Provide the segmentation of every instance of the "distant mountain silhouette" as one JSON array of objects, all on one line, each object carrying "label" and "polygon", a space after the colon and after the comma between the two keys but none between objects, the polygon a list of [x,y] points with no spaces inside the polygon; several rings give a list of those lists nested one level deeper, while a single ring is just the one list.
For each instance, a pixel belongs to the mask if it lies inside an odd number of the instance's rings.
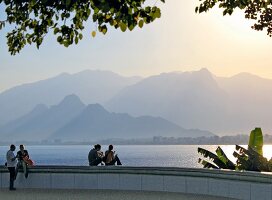
[{"label": "distant mountain silhouette", "polygon": [[[272,113],[270,108],[272,100],[272,80],[263,78],[247,73],[241,73],[229,78],[216,77],[206,69],[202,69],[198,71],[188,72],[178,72],[166,73],[141,79],[137,77],[125,78],[111,72],[99,71],[84,71],[73,75],[65,74],[49,79],[16,87],[6,91],[0,94],[0,125],[23,116],[27,122],[25,114],[31,111],[38,114],[52,105],[58,104],[66,96],[70,94],[76,94],[86,105],[97,103],[103,106],[108,112],[127,113],[132,117],[146,116],[161,117],[177,125],[186,129],[193,129],[208,130],[218,135],[243,134],[247,134],[253,127],[262,127],[264,132],[269,134],[272,129]],[[14,130],[20,125],[25,123],[22,121],[12,128]],[[44,104],[44,106],[38,106],[36,111],[32,111],[37,104]],[[28,117],[34,117],[30,113]]]},{"label": "distant mountain silhouette", "polygon": [[139,117],[133,117],[127,114],[115,113],[111,113],[104,109],[101,105],[97,104],[93,104],[87,106],[82,113],[75,118],[73,120],[57,131],[51,136],[51,139],[58,139],[74,141],[95,140],[101,139],[116,138],[124,138],[128,139],[135,138],[150,138],[154,136],[164,136],[187,137],[191,137],[210,136],[214,135],[211,132],[198,130],[189,130],[182,128],[179,126],[162,118],[158,117],[143,116]]},{"label": "distant mountain silhouette", "polygon": [[38,105],[28,114],[18,119],[11,122],[0,128],[0,133],[5,134],[1,137],[6,141],[19,141],[23,140],[30,141],[36,141],[46,139],[60,139],[63,141],[91,141],[100,139],[117,138],[125,138],[129,139],[136,138],[150,138],[154,136],[165,136],[188,137],[210,136],[214,135],[211,132],[198,130],[186,130],[175,124],[159,117],[144,116],[135,118],[127,114],[111,113],[106,110],[99,104],[91,104],[86,107],[76,95],[69,95],[57,105],[52,106],[48,108],[44,105]]},{"label": "distant mountain silhouette", "polygon": [[271,120],[272,118],[272,113],[271,109],[272,105],[272,80],[259,77],[255,75],[248,73],[241,73],[236,75],[229,78],[223,78],[217,77],[216,79],[219,86],[221,88],[225,91],[228,97],[226,100],[227,108],[226,110],[228,111],[224,117],[226,123],[221,129],[222,134],[227,134],[231,132],[240,133],[247,133],[254,127],[261,127],[265,134],[271,134],[272,126]]},{"label": "distant mountain silhouette", "polygon": [[5,140],[27,140],[29,141],[45,139],[48,137],[55,131],[66,124],[80,113],[81,113],[85,106],[81,101],[76,95],[69,95],[64,98],[58,105],[52,106],[48,108],[44,105],[39,105],[35,107],[33,111],[24,116],[20,118],[10,122],[4,126],[0,127],[0,131],[4,136]]},{"label": "distant mountain silhouette", "polygon": [[267,134],[272,128],[272,122],[271,124],[272,114],[270,108],[272,104],[272,80],[263,78],[247,73],[242,73],[229,78],[223,78],[217,77],[212,74],[206,69],[201,69],[200,71],[179,73],[164,73],[157,76],[151,76],[131,86],[129,86],[120,92],[105,105],[107,109],[117,112],[126,112],[135,116],[144,115],[152,115],[159,116],[176,123],[185,128],[198,128],[211,131],[220,135],[248,133],[253,127],[260,126]]},{"label": "distant mountain silhouette", "polygon": [[44,104],[48,106],[57,104],[66,96],[70,94],[75,94],[79,96],[84,103],[103,103],[109,100],[114,95],[127,86],[135,83],[141,78],[137,77],[123,77],[112,72],[95,70],[88,70],[73,74],[64,73],[58,76],[44,80],[32,83],[24,84],[10,89],[1,93],[0,94],[0,125],[8,122],[24,115],[29,112],[38,104]]},{"label": "distant mountain silhouette", "polygon": [[222,113],[226,113],[226,102],[227,94],[220,88],[210,72],[205,69],[195,72],[173,73],[165,73],[155,76],[149,77],[131,86],[129,86],[114,97],[106,105],[107,109],[117,112],[126,112],[136,116],[144,115],[159,116],[176,123],[186,128],[198,128],[206,130],[212,129],[215,126],[221,126],[223,122],[219,119],[222,118]]}]

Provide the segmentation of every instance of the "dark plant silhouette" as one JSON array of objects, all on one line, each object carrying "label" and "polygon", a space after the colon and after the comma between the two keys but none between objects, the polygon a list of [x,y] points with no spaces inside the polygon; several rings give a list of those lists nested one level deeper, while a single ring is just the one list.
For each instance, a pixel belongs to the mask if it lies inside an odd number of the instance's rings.
[{"label": "dark plant silhouette", "polygon": [[263,171],[272,172],[272,158],[268,162],[267,158],[263,157],[263,137],[262,133],[261,128],[256,128],[251,131],[247,149],[237,145],[233,154],[236,159],[237,159],[235,164],[229,160],[221,148],[219,146],[216,150],[216,154],[202,148],[198,148],[198,153],[200,153],[203,157],[209,159],[206,160],[199,158],[199,163],[201,163],[204,168],[227,169],[236,170],[259,171]]}]

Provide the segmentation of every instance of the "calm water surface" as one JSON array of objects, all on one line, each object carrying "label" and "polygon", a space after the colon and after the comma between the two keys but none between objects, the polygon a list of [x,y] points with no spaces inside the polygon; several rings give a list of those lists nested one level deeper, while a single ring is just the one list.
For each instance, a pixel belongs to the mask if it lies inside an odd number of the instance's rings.
[{"label": "calm water surface", "polygon": [[[197,147],[201,147],[214,152],[217,147],[216,145],[115,145],[115,150],[122,162],[126,166],[151,166],[174,167],[186,167],[201,168],[201,164],[198,164],[198,160],[199,156],[197,152]],[[87,156],[89,151],[92,146],[82,145],[71,145],[67,146],[26,146],[31,158],[35,161],[36,165],[83,165],[87,166],[88,164]],[[232,155],[235,145],[221,145],[221,146],[229,158],[235,161]],[[4,165],[6,152],[8,150],[8,146],[0,146],[0,165]],[[264,145],[264,156],[268,158],[272,157],[272,145]],[[105,151],[107,148],[107,146],[102,146],[102,150]],[[16,150],[18,150],[18,146]]]}]

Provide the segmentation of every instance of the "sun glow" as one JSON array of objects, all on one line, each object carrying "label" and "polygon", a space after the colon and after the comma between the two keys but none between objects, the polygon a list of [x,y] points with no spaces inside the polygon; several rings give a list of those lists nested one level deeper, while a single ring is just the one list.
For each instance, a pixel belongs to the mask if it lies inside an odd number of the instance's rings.
[{"label": "sun glow", "polygon": [[272,158],[272,145],[264,145],[263,148],[263,152],[264,158],[265,156],[268,160]]},{"label": "sun glow", "polygon": [[[236,162],[236,158],[233,155],[234,150],[235,152],[235,145],[222,145],[221,147],[227,156],[232,162]],[[272,158],[272,145],[264,145],[263,148],[263,156],[268,159],[268,160]],[[247,145],[241,145],[242,147],[247,148]]]}]

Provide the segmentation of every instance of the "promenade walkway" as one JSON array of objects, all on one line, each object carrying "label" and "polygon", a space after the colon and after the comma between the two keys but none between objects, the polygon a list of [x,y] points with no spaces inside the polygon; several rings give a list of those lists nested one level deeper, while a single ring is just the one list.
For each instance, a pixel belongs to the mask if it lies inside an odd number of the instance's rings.
[{"label": "promenade walkway", "polygon": [[126,191],[102,190],[74,190],[52,189],[48,190],[44,189],[18,189],[15,191],[10,191],[7,189],[0,189],[0,199],[9,200],[69,200],[127,200],[140,200],[138,199],[145,200],[228,200],[230,198],[214,197],[202,195],[194,195],[178,193],[154,192],[148,192]]}]

